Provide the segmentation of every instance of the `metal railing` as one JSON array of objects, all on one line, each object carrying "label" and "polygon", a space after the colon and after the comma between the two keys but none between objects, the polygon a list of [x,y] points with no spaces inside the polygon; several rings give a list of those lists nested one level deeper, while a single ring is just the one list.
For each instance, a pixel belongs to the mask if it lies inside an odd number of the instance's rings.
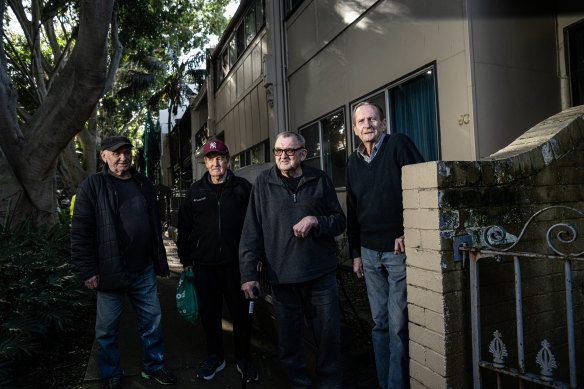
[{"label": "metal railing", "polygon": [[[577,248],[582,241],[577,241],[578,231],[575,226],[567,222],[556,223],[547,229],[547,246],[555,253],[551,254],[532,252],[511,251],[519,244],[534,220],[544,213],[552,211],[570,213],[575,216],[569,220],[582,220],[584,212],[575,208],[563,206],[551,206],[537,212],[527,221],[518,237],[509,239],[506,230],[500,226],[491,226],[485,229],[482,238],[486,247],[480,248],[472,247],[472,239],[470,235],[458,236],[454,238],[455,261],[461,260],[464,267],[469,261],[470,269],[470,285],[471,307],[473,388],[478,389],[483,387],[483,372],[485,368],[496,373],[497,387],[502,388],[502,376],[514,377],[521,389],[528,382],[551,388],[579,388],[577,381],[576,347],[572,282],[572,266],[574,261],[584,261],[584,251],[570,252],[562,248]],[[526,368],[525,349],[521,264],[521,260],[537,258],[545,260],[563,262],[565,292],[567,347],[569,366],[569,383],[554,379],[554,371],[559,367],[550,343],[547,339],[540,340],[541,347],[536,354],[535,362],[541,368],[538,373],[528,372]],[[492,356],[491,362],[482,358],[481,341],[479,262],[488,259],[495,259],[500,262],[502,256],[513,257],[513,265],[515,289],[515,310],[517,353],[517,368],[509,367],[505,360],[509,355],[500,330],[495,330],[488,349]],[[552,311],[558,308],[552,307]]]}]

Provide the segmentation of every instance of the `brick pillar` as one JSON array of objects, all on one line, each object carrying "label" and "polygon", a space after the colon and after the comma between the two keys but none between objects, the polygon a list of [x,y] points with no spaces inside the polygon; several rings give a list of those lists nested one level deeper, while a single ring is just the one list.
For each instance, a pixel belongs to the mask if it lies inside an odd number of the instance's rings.
[{"label": "brick pillar", "polygon": [[446,335],[443,272],[441,253],[438,177],[437,161],[403,167],[402,174],[405,238],[407,258],[407,284],[409,319],[410,376],[412,389],[419,388],[443,388],[447,387],[446,372]]}]

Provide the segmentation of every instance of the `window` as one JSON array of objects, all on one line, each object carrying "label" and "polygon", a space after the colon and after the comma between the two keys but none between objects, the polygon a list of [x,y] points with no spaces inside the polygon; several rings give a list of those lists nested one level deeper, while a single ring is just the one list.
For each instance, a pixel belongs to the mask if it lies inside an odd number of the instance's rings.
[{"label": "window", "polygon": [[229,42],[228,46],[229,48],[229,69],[231,69],[233,64],[236,62],[238,57],[236,47],[235,37],[233,37]]},{"label": "window", "polygon": [[568,53],[569,73],[571,88],[572,106],[584,104],[584,21],[582,21],[566,29],[566,33],[568,45]]},{"label": "window", "polygon": [[286,0],[284,1],[285,9],[285,16],[287,17],[301,4],[303,0]]},{"label": "window", "polygon": [[262,164],[269,161],[268,148],[267,142],[263,142],[248,149],[232,157],[232,162],[231,166],[234,171],[243,167],[251,165]]},{"label": "window", "polygon": [[[380,92],[366,97],[352,104],[351,108],[360,101],[369,100],[375,102],[382,108],[387,119],[389,133],[404,133],[410,137],[426,161],[434,161],[439,159],[439,142],[437,122],[437,114],[435,84],[435,74],[434,65],[415,73],[399,82],[391,84]],[[360,143],[358,136],[353,135],[353,148],[357,148]]]},{"label": "window", "polygon": [[207,141],[209,139],[208,130],[206,123],[196,132],[195,137],[195,150],[197,150],[204,146],[204,145]]},{"label": "window", "polygon": [[301,129],[300,134],[306,139],[307,157],[304,163],[317,168],[324,170],[331,178],[335,187],[345,187],[345,170],[347,158],[346,153],[346,144],[345,115],[343,109],[340,109]]},{"label": "window", "polygon": [[264,0],[255,0],[246,11],[241,21],[223,48],[219,57],[216,61],[215,70],[216,78],[217,82],[216,86],[219,86],[253,40],[264,25],[265,24],[264,11]]},{"label": "window", "polygon": [[253,7],[246,13],[244,23],[242,23],[242,26],[245,25],[245,46],[249,45],[255,36],[257,31],[257,28],[255,18],[255,7]]},{"label": "window", "polygon": [[264,24],[265,20],[265,12],[264,0],[256,0],[255,9],[255,11],[256,33],[260,31]]},{"label": "window", "polygon": [[221,53],[219,58],[216,63],[217,68],[216,66],[217,85],[219,85],[223,80],[227,74],[228,74],[230,69],[229,64],[229,54],[227,48],[229,46],[226,46]]}]

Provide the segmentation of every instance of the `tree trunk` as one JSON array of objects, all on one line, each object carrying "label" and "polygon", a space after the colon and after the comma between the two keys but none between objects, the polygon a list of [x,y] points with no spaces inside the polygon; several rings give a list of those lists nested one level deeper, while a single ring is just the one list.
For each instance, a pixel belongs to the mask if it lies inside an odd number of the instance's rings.
[{"label": "tree trunk", "polygon": [[[4,51],[0,47],[0,102],[0,151],[0,211],[0,222],[4,221],[8,200],[21,196],[21,200],[16,209],[15,223],[31,217],[35,226],[46,224],[53,225],[56,221],[56,203],[55,182],[56,162],[60,153],[84,125],[104,92],[108,78],[108,35],[110,24],[113,18],[113,0],[81,0],[80,7],[78,36],[70,58],[48,91],[40,106],[22,132],[19,126],[16,113],[16,94],[15,89],[6,73],[6,60]],[[114,54],[109,70],[115,72],[119,63]],[[6,0],[0,0],[1,8],[4,12]],[[0,24],[2,32],[4,27]]]},{"label": "tree trunk", "polygon": [[83,166],[87,174],[87,176],[96,172],[97,166],[97,105],[96,105],[89,120],[88,120],[87,124],[77,136],[80,143],[83,148],[84,161]]},{"label": "tree trunk", "polygon": [[88,176],[96,172],[97,162],[96,154],[97,150],[96,134],[97,122],[96,123],[97,110],[94,109],[90,118],[87,122],[87,127],[85,127],[77,134],[77,138],[83,149],[83,165],[76,152],[74,139],[70,141],[66,148],[62,151],[58,159],[57,166],[57,171],[61,179],[66,195],[70,198],[75,194],[78,187]]},{"label": "tree trunk", "polygon": [[74,140],[71,140],[65,149],[61,153],[58,159],[57,165],[57,169],[67,197],[71,198],[76,191],[79,185],[88,175],[88,173],[81,164],[75,150]]}]

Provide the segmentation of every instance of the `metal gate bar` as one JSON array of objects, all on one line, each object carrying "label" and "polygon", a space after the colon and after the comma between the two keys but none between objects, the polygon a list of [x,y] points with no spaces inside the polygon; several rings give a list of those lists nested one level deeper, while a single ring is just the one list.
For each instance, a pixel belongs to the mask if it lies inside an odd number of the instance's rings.
[{"label": "metal gate bar", "polygon": [[515,289],[516,301],[516,311],[517,333],[518,362],[519,370],[521,374],[525,374],[524,340],[523,335],[523,317],[522,300],[521,277],[521,271],[520,264],[518,256],[514,256]]},{"label": "metal gate bar", "polygon": [[577,385],[576,364],[575,341],[574,316],[573,311],[572,281],[572,263],[567,259],[564,264],[565,279],[566,299],[568,341],[569,362],[570,368],[570,385],[575,388]]},{"label": "metal gate bar", "polygon": [[[501,387],[501,374],[518,378],[520,388],[523,388],[524,382],[530,382],[553,388],[578,388],[577,379],[576,347],[572,287],[572,261],[584,261],[584,251],[575,253],[565,253],[555,247],[551,239],[552,231],[557,228],[564,228],[557,234],[557,241],[566,244],[572,244],[576,239],[579,233],[572,225],[564,222],[555,224],[547,230],[547,244],[556,254],[548,254],[528,252],[510,252],[518,244],[530,223],[541,213],[554,209],[560,209],[572,211],[582,217],[584,212],[574,208],[562,206],[552,206],[538,211],[530,218],[513,244],[505,248],[496,248],[495,245],[505,244],[506,231],[500,226],[489,226],[482,235],[487,248],[468,247],[473,243],[470,235],[454,237],[455,261],[462,260],[463,266],[470,258],[470,280],[473,370],[473,388],[478,389],[482,388],[481,368],[496,372],[498,388]],[[555,380],[553,376],[553,369],[557,368],[555,357],[551,352],[549,342],[544,339],[541,343],[542,347],[537,354],[536,363],[541,366],[540,374],[526,373],[522,294],[521,258],[538,258],[550,260],[560,260],[564,262],[567,331],[568,335],[569,376],[570,384]],[[498,258],[504,255],[513,257],[515,290],[517,350],[517,369],[506,367],[504,359],[507,355],[506,347],[498,330],[494,331],[494,339],[490,342],[489,350],[493,356],[493,362],[482,361],[481,344],[479,265],[479,259]]]}]

